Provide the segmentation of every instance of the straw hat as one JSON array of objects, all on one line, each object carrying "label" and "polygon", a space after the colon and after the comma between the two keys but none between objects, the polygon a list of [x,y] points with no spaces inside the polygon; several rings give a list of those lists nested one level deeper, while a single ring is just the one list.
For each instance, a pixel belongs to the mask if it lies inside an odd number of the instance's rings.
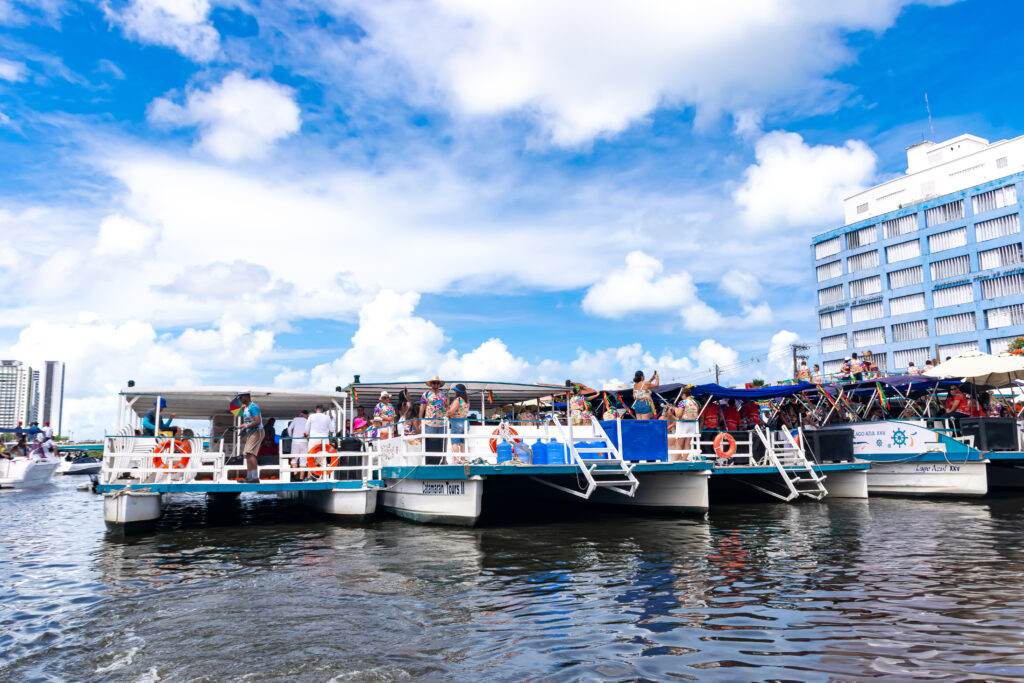
[{"label": "straw hat", "polygon": [[429,388],[435,385],[443,385],[444,381],[440,379],[439,375],[435,375],[432,379],[426,382],[426,384]]}]

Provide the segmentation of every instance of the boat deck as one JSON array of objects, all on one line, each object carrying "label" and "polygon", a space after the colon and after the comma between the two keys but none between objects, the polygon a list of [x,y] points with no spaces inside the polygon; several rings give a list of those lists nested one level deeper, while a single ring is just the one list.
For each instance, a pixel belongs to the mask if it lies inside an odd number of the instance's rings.
[{"label": "boat deck", "polygon": [[[773,466],[753,466],[732,465],[724,467],[716,467],[711,474],[716,476],[727,475],[732,475],[736,476],[758,474],[778,474],[778,470]],[[816,464],[810,465],[814,470],[820,472],[854,471],[859,470],[868,470],[871,466],[870,462],[851,462]],[[786,466],[784,470],[795,472],[802,471],[803,467]]]},{"label": "boat deck", "polygon": [[[454,464],[403,466],[384,466],[382,470],[384,479],[408,478],[451,479],[463,479],[471,477],[510,476],[571,475],[580,473],[580,468],[575,464],[553,465],[503,464]],[[636,473],[659,472],[704,471],[713,470],[714,464],[707,462],[636,462],[632,471]]]},{"label": "boat deck", "polygon": [[1024,452],[1020,451],[986,451],[981,454],[983,459],[987,459],[991,461],[1009,461],[1024,460]]},{"label": "boat deck", "polygon": [[115,492],[126,488],[132,491],[143,491],[157,493],[229,493],[248,492],[271,493],[290,491],[319,491],[352,490],[367,488],[380,488],[384,486],[383,481],[373,480],[366,482],[359,480],[345,481],[286,482],[274,481],[264,481],[259,483],[223,482],[159,483],[147,483],[101,484],[96,488],[99,493]]}]

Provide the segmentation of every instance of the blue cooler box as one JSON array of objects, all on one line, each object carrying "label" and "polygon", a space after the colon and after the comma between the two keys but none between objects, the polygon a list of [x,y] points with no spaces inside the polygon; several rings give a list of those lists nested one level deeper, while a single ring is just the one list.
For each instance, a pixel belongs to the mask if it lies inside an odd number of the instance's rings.
[{"label": "blue cooler box", "polygon": [[[668,423],[663,420],[612,420],[600,422],[610,439],[620,451],[624,460],[633,461],[668,461]],[[618,444],[618,430],[616,422],[621,422],[622,444]]]}]

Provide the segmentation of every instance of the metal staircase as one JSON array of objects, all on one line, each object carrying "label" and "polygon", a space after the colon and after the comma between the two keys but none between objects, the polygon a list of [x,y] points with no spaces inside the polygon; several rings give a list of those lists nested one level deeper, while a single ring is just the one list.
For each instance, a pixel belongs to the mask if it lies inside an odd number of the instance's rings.
[{"label": "metal staircase", "polygon": [[765,427],[757,426],[754,430],[765,446],[767,463],[777,469],[786,489],[786,493],[779,493],[766,488],[751,484],[755,488],[767,494],[788,502],[800,496],[820,500],[828,494],[823,483],[826,477],[815,470],[807,457],[802,445],[804,441],[802,428],[798,433],[799,442],[786,430],[781,431],[782,438],[778,439],[775,434]]},{"label": "metal staircase", "polygon": [[[584,435],[574,434],[571,425],[567,432],[556,416],[552,416],[552,421],[562,443],[566,444],[572,461],[578,467],[586,482],[585,490],[572,489],[537,477],[532,477],[535,481],[584,499],[589,499],[597,489],[603,489],[630,497],[634,496],[639,483],[632,471],[634,465],[623,460],[621,453],[595,418],[591,417],[592,434]],[[599,445],[577,446],[577,441],[599,442]]]}]

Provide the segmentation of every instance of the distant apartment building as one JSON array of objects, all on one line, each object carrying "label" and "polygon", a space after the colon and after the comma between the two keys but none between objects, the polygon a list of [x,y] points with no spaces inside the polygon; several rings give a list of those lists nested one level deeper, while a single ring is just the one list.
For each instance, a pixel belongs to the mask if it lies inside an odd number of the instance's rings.
[{"label": "distant apartment building", "polygon": [[46,361],[41,369],[35,369],[17,360],[0,360],[0,428],[15,428],[20,422],[24,427],[34,420],[44,424],[49,421],[56,434],[61,434],[65,366],[61,361]]},{"label": "distant apartment building", "polygon": [[911,361],[920,368],[928,358],[953,356],[971,348],[1000,354],[1014,338],[1024,334],[1024,253],[1022,249],[1021,214],[1024,185],[1024,136],[992,143],[969,134],[940,143],[922,142],[907,149],[907,174],[845,199],[845,225],[813,237],[810,249],[817,283],[818,351],[824,373],[835,372],[850,353],[870,350],[880,368],[903,371]]},{"label": "distant apartment building", "polygon": [[42,424],[49,422],[55,434],[62,434],[62,414],[64,387],[65,364],[60,361],[45,361],[41,370],[41,375],[39,383],[39,400],[38,421]]}]

